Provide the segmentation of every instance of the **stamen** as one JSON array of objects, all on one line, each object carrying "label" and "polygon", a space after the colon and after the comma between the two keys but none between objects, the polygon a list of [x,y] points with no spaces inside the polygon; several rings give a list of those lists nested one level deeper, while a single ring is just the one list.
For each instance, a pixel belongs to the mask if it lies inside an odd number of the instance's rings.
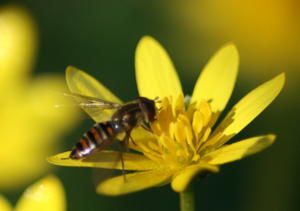
[{"label": "stamen", "polygon": [[183,96],[179,96],[176,98],[169,97],[160,99],[161,103],[161,107],[158,110],[157,119],[151,126],[153,133],[157,138],[157,142],[152,141],[147,144],[139,145],[140,149],[146,156],[159,162],[164,162],[167,166],[174,167],[187,165],[192,162],[199,160],[201,155],[199,153],[201,146],[205,143],[211,132],[210,123],[212,115],[211,109],[209,103],[204,101],[200,103],[190,104],[190,98],[188,95],[184,100]]}]

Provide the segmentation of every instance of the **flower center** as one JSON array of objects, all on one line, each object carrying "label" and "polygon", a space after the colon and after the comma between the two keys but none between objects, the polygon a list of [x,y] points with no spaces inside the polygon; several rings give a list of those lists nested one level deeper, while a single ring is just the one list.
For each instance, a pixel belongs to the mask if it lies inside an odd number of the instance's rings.
[{"label": "flower center", "polygon": [[157,115],[157,119],[151,126],[155,137],[155,141],[149,141],[146,148],[142,151],[144,155],[159,162],[164,162],[164,164],[171,168],[178,168],[183,167],[199,160],[200,158],[199,151],[201,146],[207,139],[211,132],[211,119],[212,114],[210,106],[208,102],[201,102],[189,105],[186,108],[183,96],[178,96],[177,99],[168,98],[164,98],[158,107],[159,107],[159,111]]}]

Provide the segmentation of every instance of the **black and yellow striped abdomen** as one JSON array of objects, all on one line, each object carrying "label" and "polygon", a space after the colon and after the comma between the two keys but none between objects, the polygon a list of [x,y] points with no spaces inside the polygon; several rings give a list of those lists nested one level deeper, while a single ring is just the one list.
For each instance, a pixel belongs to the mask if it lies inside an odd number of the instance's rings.
[{"label": "black and yellow striped abdomen", "polygon": [[80,159],[85,157],[89,155],[95,151],[99,151],[102,150],[111,144],[116,137],[121,131],[120,132],[121,128],[116,122],[109,121],[107,122],[103,122],[95,124],[90,130],[83,134],[83,135],[79,141],[71,152],[70,157],[72,159]]}]

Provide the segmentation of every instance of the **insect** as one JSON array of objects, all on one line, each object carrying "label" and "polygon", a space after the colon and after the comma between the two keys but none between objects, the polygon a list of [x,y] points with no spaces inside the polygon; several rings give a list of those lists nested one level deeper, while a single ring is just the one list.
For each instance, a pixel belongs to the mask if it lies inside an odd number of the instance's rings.
[{"label": "insect", "polygon": [[[134,100],[124,104],[120,104],[103,100],[101,99],[85,96],[77,94],[68,94],[74,97],[79,101],[81,106],[89,109],[93,108],[99,112],[105,112],[106,109],[115,109],[115,111],[111,117],[106,121],[100,122],[95,124],[91,129],[84,133],[72,150],[69,156],[72,159],[81,159],[86,157],[97,151],[101,151],[111,145],[118,135],[125,134],[124,139],[122,143],[127,146],[130,139],[134,144],[134,140],[130,136],[132,130],[137,127],[140,126],[147,130],[151,130],[150,125],[151,122],[155,121],[156,112],[155,100],[157,99],[152,100],[145,97],[138,97]],[[123,159],[122,161],[122,166],[124,166]]]}]

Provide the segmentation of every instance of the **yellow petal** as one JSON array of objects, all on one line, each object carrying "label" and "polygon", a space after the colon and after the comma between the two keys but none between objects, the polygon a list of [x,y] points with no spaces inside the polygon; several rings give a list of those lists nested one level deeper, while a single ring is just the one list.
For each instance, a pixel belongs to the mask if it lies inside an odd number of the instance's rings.
[{"label": "yellow petal", "polygon": [[[110,169],[117,169],[122,170],[121,156],[120,152],[109,151],[105,151],[97,152],[91,155],[84,159],[80,160],[69,159],[70,151],[67,152],[61,153],[54,156],[48,158],[47,161],[53,164],[62,166],[81,167],[103,168]],[[142,155],[131,153],[122,153],[123,158],[124,162],[124,168],[127,170],[148,170],[157,169],[160,165]]]},{"label": "yellow petal", "polygon": [[138,90],[140,95],[153,99],[156,97],[164,98],[163,97],[175,96],[176,97],[182,95],[182,90],[180,82],[173,64],[164,48],[154,39],[148,36],[144,36],[139,42],[136,50],[135,59],[136,78]]},{"label": "yellow petal", "polygon": [[11,211],[12,209],[12,208],[9,202],[1,195],[0,196],[0,210],[3,211]]},{"label": "yellow petal", "polygon": [[[94,78],[86,73],[72,66],[68,66],[66,70],[66,79],[69,89],[72,93],[75,93],[86,96],[94,97],[105,100],[118,103],[121,103],[121,100],[119,99],[103,85]],[[95,109],[87,107],[82,108],[89,114],[89,116],[97,122],[101,122],[107,120],[107,118],[111,116],[112,115],[112,111],[108,110],[97,112]]]},{"label": "yellow petal", "polygon": [[207,172],[211,172],[214,173],[219,171],[218,167],[205,163],[198,163],[200,164],[191,165],[184,169],[175,176],[172,181],[171,186],[174,191],[179,192],[184,191],[195,176],[201,173]]},{"label": "yellow petal", "polygon": [[[219,133],[223,134],[223,139],[219,140],[216,146],[220,146],[226,142],[232,137],[239,132],[245,127],[256,117],[275,99],[282,89],[285,82],[285,74],[283,73],[266,82],[250,92],[235,105],[215,131],[214,134],[218,134]],[[207,144],[211,144],[208,140]]]},{"label": "yellow petal", "polygon": [[235,83],[238,70],[239,58],[238,52],[234,44],[228,44],[223,47],[213,56],[205,67],[198,79],[194,88],[191,103],[205,101],[211,101],[211,108],[214,113],[220,113],[225,107],[232,93]]},{"label": "yellow petal", "polygon": [[9,83],[17,84],[19,80],[24,80],[26,74],[32,69],[37,43],[36,25],[35,24],[30,16],[24,8],[16,6],[2,6],[0,9],[0,41],[1,45],[0,52],[0,88],[4,85],[12,85]]},{"label": "yellow petal", "polygon": [[153,187],[165,184],[166,183],[170,180],[171,176],[171,172],[165,171],[147,171],[145,172],[140,172],[136,173],[126,174],[124,180],[124,175],[115,177],[112,178],[100,183],[97,187],[97,192],[101,194],[112,196],[114,196],[126,194],[134,192]]},{"label": "yellow petal", "polygon": [[218,165],[238,160],[258,152],[268,147],[273,143],[275,139],[275,135],[264,135],[266,136],[261,136],[249,138],[245,140],[243,140],[233,144],[223,146],[217,150],[210,153],[204,156],[203,159],[207,162],[214,165]]},{"label": "yellow petal", "polygon": [[66,210],[65,195],[63,187],[60,181],[54,176],[49,176],[28,187],[18,202],[15,211],[39,211],[41,210],[46,211],[62,211]]}]

